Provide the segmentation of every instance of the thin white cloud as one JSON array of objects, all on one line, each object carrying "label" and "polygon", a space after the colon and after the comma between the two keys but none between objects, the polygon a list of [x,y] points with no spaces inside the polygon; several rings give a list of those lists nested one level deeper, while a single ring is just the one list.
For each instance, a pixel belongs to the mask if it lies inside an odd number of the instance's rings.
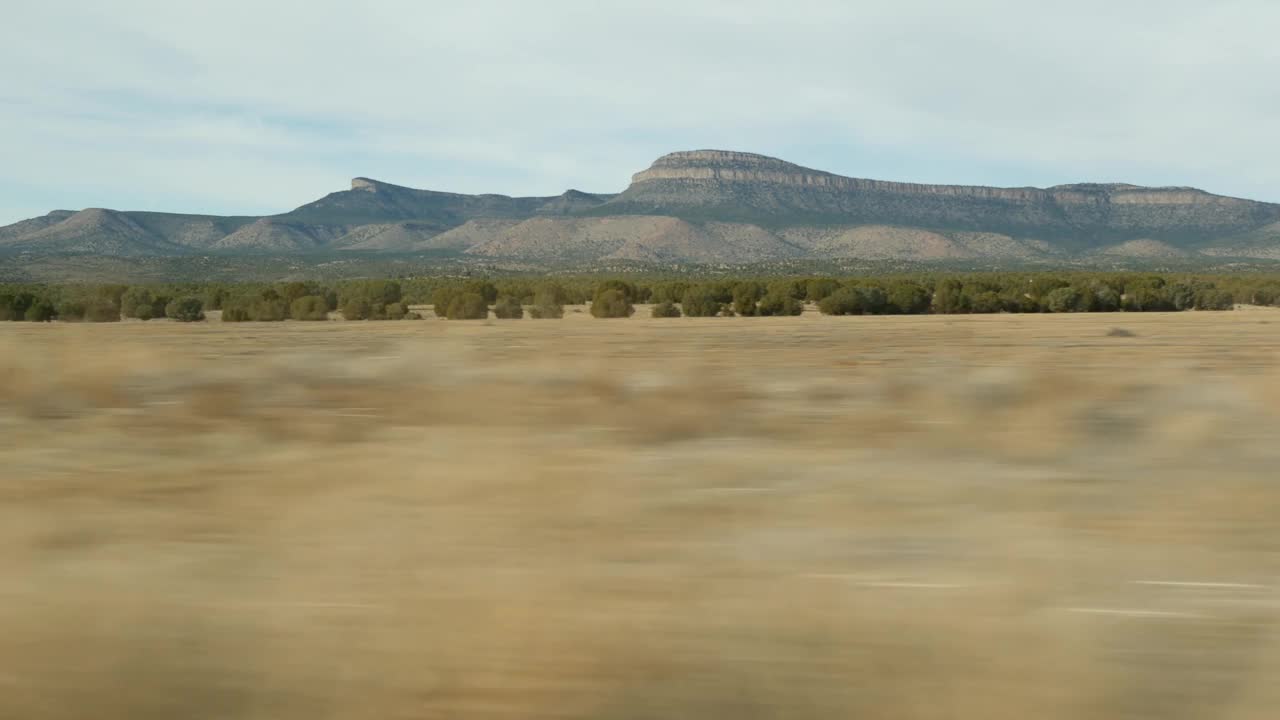
[{"label": "thin white cloud", "polygon": [[[709,146],[761,151],[845,174],[907,180],[1020,185],[1092,180],[1199,185],[1218,192],[1280,201],[1280,147],[1270,139],[1280,104],[1280,49],[1271,36],[1280,22],[1280,5],[1267,0],[1035,3],[1020,1],[655,0],[642,4],[571,0],[438,2],[264,2],[176,3],[153,0],[45,0],[8,11],[0,33],[0,183],[39,189],[38,197],[66,194],[64,205],[114,205],[129,198],[152,198],[171,211],[199,197],[202,210],[281,211],[342,186],[351,175],[374,175],[397,183],[462,191],[552,195],[568,187],[614,192],[661,151]],[[9,208],[30,207],[24,198],[8,198]]]}]

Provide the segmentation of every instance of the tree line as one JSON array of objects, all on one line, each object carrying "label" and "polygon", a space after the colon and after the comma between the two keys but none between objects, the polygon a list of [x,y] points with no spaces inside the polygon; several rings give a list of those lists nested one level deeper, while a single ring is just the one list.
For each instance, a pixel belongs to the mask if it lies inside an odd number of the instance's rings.
[{"label": "tree line", "polygon": [[959,274],[944,273],[866,277],[777,277],[701,279],[565,277],[561,278],[420,278],[352,280],[327,283],[300,281],[272,283],[189,283],[134,285],[0,285],[0,320],[112,322],[126,318],[144,320],[167,318],[184,322],[202,321],[207,311],[218,310],[227,322],[352,320],[401,320],[422,318],[411,308],[430,304],[436,316],[449,319],[553,319],[563,317],[565,305],[588,305],[593,317],[631,317],[637,305],[648,304],[653,317],[797,316],[808,306],[828,315],[1110,312],[1230,310],[1237,304],[1280,306],[1280,276],[1125,273],[990,272]]}]

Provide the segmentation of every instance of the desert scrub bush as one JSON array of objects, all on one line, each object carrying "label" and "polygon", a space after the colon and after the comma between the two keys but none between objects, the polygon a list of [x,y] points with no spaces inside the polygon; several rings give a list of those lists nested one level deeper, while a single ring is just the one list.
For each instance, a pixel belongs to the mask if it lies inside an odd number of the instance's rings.
[{"label": "desert scrub bush", "polygon": [[841,286],[839,282],[832,278],[815,278],[807,281],[805,285],[805,300],[816,303],[838,290]]},{"label": "desert scrub bush", "polygon": [[434,314],[438,317],[443,318],[447,317],[448,308],[453,301],[460,293],[456,287],[446,286],[442,286],[435,289],[431,294],[430,299]]},{"label": "desert scrub bush", "polygon": [[25,311],[23,317],[27,322],[50,322],[57,317],[56,309],[52,302],[47,299],[41,298],[34,301]]},{"label": "desert scrub bush", "polygon": [[450,320],[466,320],[487,319],[489,312],[488,305],[484,297],[478,293],[470,292],[460,294],[453,298],[448,307],[445,316]]},{"label": "desert scrub bush", "polygon": [[378,314],[380,318],[388,320],[401,320],[405,318],[408,313],[408,307],[404,304],[400,302],[393,302],[385,305]]},{"label": "desert scrub bush", "polygon": [[829,315],[855,315],[884,313],[889,307],[887,297],[883,290],[878,287],[844,287],[823,299],[818,305],[821,313]]},{"label": "desert scrub bush", "polygon": [[762,284],[752,281],[745,281],[734,285],[732,292],[732,306],[736,314],[746,317],[757,315],[757,304],[765,294],[765,288]]},{"label": "desert scrub bush", "polygon": [[155,307],[160,299],[154,296],[150,290],[144,287],[131,287],[121,296],[121,311],[124,317],[146,320],[163,315],[163,303],[159,308]]},{"label": "desert scrub bush", "polygon": [[653,306],[650,315],[654,318],[677,318],[682,316],[681,308],[671,301],[663,301]]},{"label": "desert scrub bush", "polygon": [[293,300],[290,306],[290,317],[295,320],[304,321],[323,321],[328,319],[328,306],[325,298],[317,295],[299,297]]},{"label": "desert scrub bush", "polygon": [[120,311],[118,305],[113,304],[108,298],[99,297],[97,298],[63,300],[57,306],[57,316],[60,320],[72,322],[120,322]]},{"label": "desert scrub bush", "polygon": [[1212,288],[1207,288],[1199,291],[1196,296],[1194,305],[1195,309],[1202,310],[1224,311],[1234,309],[1234,296],[1229,292]]},{"label": "desert scrub bush", "polygon": [[373,307],[367,299],[363,298],[355,298],[349,300],[343,305],[341,310],[344,320],[350,321],[365,320],[369,320],[373,312]]},{"label": "desert scrub bush", "polygon": [[1048,311],[1053,313],[1076,312],[1090,312],[1093,308],[1094,294],[1071,286],[1054,289],[1045,296],[1044,304]]},{"label": "desert scrub bush", "polygon": [[590,308],[591,314],[597,318],[621,318],[630,317],[634,312],[634,307],[630,300],[618,289],[603,289],[595,297]]},{"label": "desert scrub bush", "polygon": [[287,307],[283,300],[277,299],[264,299],[253,302],[249,307],[250,319],[256,321],[269,322],[284,321],[287,317]]},{"label": "desert scrub bush", "polygon": [[508,296],[503,296],[498,298],[494,305],[493,310],[495,317],[499,319],[522,319],[524,315],[524,309],[520,302],[515,298]]},{"label": "desert scrub bush", "polygon": [[674,303],[681,303],[684,294],[689,287],[689,283],[680,281],[674,281],[656,284],[651,289],[651,295],[650,299],[655,303],[669,302]]},{"label": "desert scrub bush", "polygon": [[594,294],[595,298],[608,291],[616,291],[622,295],[628,303],[643,302],[651,292],[646,288],[642,289],[629,282],[617,279],[604,281],[597,286]]},{"label": "desert scrub bush", "polygon": [[495,302],[499,294],[498,289],[495,284],[488,280],[484,279],[475,279],[465,282],[460,290],[461,294],[476,294],[482,297],[482,298],[487,305]]},{"label": "desert scrub bush", "polygon": [[962,282],[949,278],[939,282],[934,290],[932,301],[932,309],[935,314],[957,314],[970,312],[969,304],[971,296],[965,294]]},{"label": "desert scrub bush", "polygon": [[173,300],[167,304],[165,311],[166,317],[181,322],[194,322],[203,321],[205,317],[203,310],[203,302],[200,298],[189,296]]},{"label": "desert scrub bush", "polygon": [[534,319],[559,319],[563,317],[564,311],[558,288],[543,287],[535,292],[533,304],[530,310],[530,317]]},{"label": "desert scrub bush", "polygon": [[761,316],[797,316],[803,313],[804,307],[803,302],[789,295],[771,293],[764,296],[760,301],[757,308],[757,313]]},{"label": "desert scrub bush", "polygon": [[970,312],[981,314],[991,314],[1003,312],[1005,306],[1004,300],[995,292],[988,290],[966,296],[966,301]]},{"label": "desert scrub bush", "polygon": [[681,303],[682,310],[685,315],[691,317],[713,317],[719,314],[724,306],[714,289],[705,285],[695,285],[687,289]]},{"label": "desert scrub bush", "polygon": [[269,321],[284,321],[288,315],[287,308],[283,300],[275,299],[254,299],[243,298],[233,301],[225,302],[222,316],[222,320],[226,322]]},{"label": "desert scrub bush", "polygon": [[916,283],[901,282],[892,284],[886,293],[889,312],[900,314],[919,314],[926,313],[930,310],[931,296],[927,289]]}]

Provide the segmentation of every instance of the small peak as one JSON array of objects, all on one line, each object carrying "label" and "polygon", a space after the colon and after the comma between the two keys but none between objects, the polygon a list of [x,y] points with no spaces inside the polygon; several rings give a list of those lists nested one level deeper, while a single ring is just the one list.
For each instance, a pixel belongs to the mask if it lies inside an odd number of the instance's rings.
[{"label": "small peak", "polygon": [[351,180],[351,190],[359,190],[376,191],[380,183],[369,178],[361,177],[356,177]]}]

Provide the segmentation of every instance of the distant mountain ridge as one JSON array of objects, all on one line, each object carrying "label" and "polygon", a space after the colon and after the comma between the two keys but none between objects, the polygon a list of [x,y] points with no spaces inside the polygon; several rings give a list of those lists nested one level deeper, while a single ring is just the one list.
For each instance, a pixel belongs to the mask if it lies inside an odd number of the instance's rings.
[{"label": "distant mountain ridge", "polygon": [[807,258],[1047,260],[1086,257],[1197,257],[1280,258],[1280,205],[1217,195],[1189,187],[1145,187],[1120,183],[1082,183],[1041,189],[921,184],[852,178],[807,168],[774,158],[743,152],[699,150],[667,154],[639,173],[621,194],[599,194],[570,190],[558,196],[467,195],[409,188],[359,176],[345,189],[279,215],[234,217],[106,210],[59,211],[0,228],[0,252],[85,253],[108,256],[269,253],[302,255],[343,250],[402,253],[431,252],[544,263],[623,260],[650,262],[742,263]]}]

